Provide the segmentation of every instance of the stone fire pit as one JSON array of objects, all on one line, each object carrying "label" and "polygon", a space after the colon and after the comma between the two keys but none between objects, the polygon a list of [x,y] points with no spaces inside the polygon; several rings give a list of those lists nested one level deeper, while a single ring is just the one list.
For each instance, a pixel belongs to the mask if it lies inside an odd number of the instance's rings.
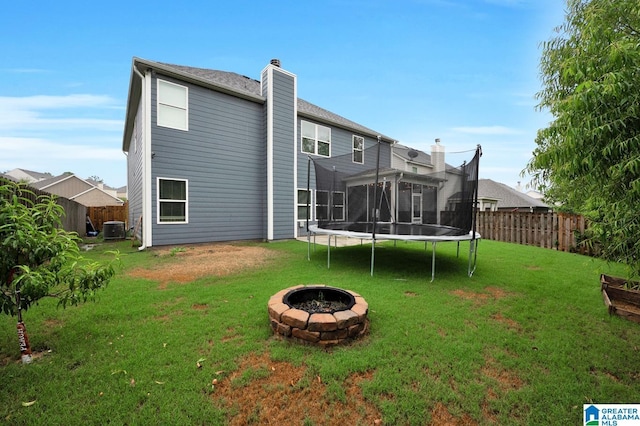
[{"label": "stone fire pit", "polygon": [[271,297],[268,303],[268,311],[272,328],[276,334],[285,338],[301,342],[327,346],[331,346],[346,343],[367,333],[369,329],[368,310],[368,305],[364,298],[353,291],[322,285],[299,285],[282,290]]}]

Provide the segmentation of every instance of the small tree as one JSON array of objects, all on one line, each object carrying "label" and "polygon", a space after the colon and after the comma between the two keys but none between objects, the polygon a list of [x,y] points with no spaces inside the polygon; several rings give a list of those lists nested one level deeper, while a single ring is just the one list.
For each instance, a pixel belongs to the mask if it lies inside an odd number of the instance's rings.
[{"label": "small tree", "polygon": [[640,49],[640,3],[636,0],[567,0],[566,20],[557,30],[557,35],[544,44],[540,66],[543,88],[538,94],[539,108],[549,110],[554,116],[548,127],[539,131],[536,139],[537,147],[527,168],[550,201],[557,201],[574,211],[582,213],[591,220],[590,230],[606,259],[628,265],[631,276],[640,274],[640,161]]},{"label": "small tree", "polygon": [[76,233],[61,229],[61,219],[65,213],[63,208],[55,202],[55,196],[36,196],[23,185],[6,181],[0,184],[0,312],[9,315],[18,315],[18,333],[24,362],[29,362],[31,353],[21,316],[21,311],[26,310],[43,297],[57,297],[60,306],[75,305],[94,297],[96,291],[107,285],[115,273],[112,262],[106,265],[87,262],[82,258],[78,244],[81,240]]}]

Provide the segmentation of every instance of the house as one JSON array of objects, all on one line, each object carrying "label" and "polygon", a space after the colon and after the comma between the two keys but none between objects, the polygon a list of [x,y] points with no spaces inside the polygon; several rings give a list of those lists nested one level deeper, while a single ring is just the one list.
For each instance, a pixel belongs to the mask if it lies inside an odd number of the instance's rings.
[{"label": "house", "polygon": [[13,180],[17,182],[24,182],[29,184],[54,177],[49,173],[42,173],[19,168],[15,168],[5,173],[5,175],[10,177]]},{"label": "house", "polygon": [[[307,207],[307,179],[310,158],[326,158],[347,154],[353,168],[375,169],[376,157],[369,148],[376,146],[380,133],[298,98],[296,75],[282,68],[279,60],[273,60],[261,71],[259,80],[231,72],[183,66],[133,58],[127,104],[122,148],[127,156],[129,219],[144,247],[160,245],[255,239],[271,241],[294,238],[303,233],[308,212]],[[386,136],[380,136],[380,163],[389,168],[393,140]]]},{"label": "house", "polygon": [[105,184],[101,181],[97,181],[91,178],[85,180],[92,185],[95,186],[114,197],[121,199],[127,199],[126,189],[126,185],[122,187],[118,188],[114,188],[110,186]]},{"label": "house", "polygon": [[[460,181],[469,177],[468,171],[446,167],[443,148],[436,142],[429,156],[399,145],[391,138],[299,98],[297,92],[297,76],[282,68],[279,60],[273,60],[261,71],[259,80],[231,72],[177,65],[133,58],[131,71],[122,148],[127,157],[129,222],[144,247],[178,244],[253,239],[270,241],[294,238],[306,233],[305,223],[328,220],[369,220],[379,207],[367,204],[365,215],[350,215],[349,195],[361,194],[363,203],[374,203],[368,192],[375,182],[377,164],[385,187],[387,215],[380,214],[381,219],[409,223],[432,223],[445,224],[462,203],[459,191],[442,184],[448,180]],[[315,165],[335,160],[344,175],[351,176],[341,191],[316,190]]]},{"label": "house", "polygon": [[87,207],[107,206],[124,205],[123,201],[113,194],[109,193],[85,180],[82,179],[73,174],[67,173],[61,175],[42,180],[31,184],[35,188],[45,192],[63,197],[77,202]]},{"label": "house", "polygon": [[531,197],[526,194],[504,184],[488,179],[480,179],[478,183],[478,209],[482,211],[509,211],[532,212],[547,212],[552,209],[540,199]]}]

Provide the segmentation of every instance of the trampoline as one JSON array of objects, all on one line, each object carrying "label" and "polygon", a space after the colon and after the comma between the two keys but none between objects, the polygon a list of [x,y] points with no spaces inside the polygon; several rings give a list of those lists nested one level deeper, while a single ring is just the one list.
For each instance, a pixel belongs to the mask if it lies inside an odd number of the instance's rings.
[{"label": "trampoline", "polygon": [[326,235],[328,240],[327,249],[327,267],[330,267],[332,237],[337,244],[337,236],[371,241],[371,276],[374,272],[376,241],[385,240],[423,242],[432,244],[431,281],[435,280],[436,258],[436,245],[440,242],[456,242],[458,257],[461,242],[468,241],[469,245],[467,274],[470,278],[475,271],[477,263],[477,248],[481,235],[476,232],[475,208],[477,204],[478,168],[481,149],[479,144],[472,159],[458,167],[449,167],[427,174],[418,174],[380,166],[380,157],[381,142],[378,138],[375,169],[354,170],[353,164],[340,157],[317,159],[309,158],[307,190],[311,195],[312,177],[310,171],[312,161],[314,165],[315,207],[316,224],[309,223],[311,196],[307,197],[307,227],[308,257],[310,261],[312,239],[315,245],[315,235]]}]

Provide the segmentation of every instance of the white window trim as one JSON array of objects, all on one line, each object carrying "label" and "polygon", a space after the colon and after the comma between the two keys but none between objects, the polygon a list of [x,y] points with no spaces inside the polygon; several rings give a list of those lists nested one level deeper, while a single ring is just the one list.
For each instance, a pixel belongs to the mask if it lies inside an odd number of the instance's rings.
[{"label": "white window trim", "polygon": [[[364,164],[364,147],[365,141],[364,137],[357,135],[352,135],[352,162],[356,164]],[[354,143],[356,138],[362,139],[362,149],[356,149]],[[358,162],[354,160],[354,157],[356,152],[361,152],[362,154],[362,161]]]},{"label": "white window trim", "polygon": [[[156,182],[156,213],[157,219],[156,223],[160,225],[189,224],[189,184],[188,179],[184,179],[163,177],[157,177]],[[160,200],[160,180],[174,181],[178,181],[185,182],[185,201],[172,199]],[[185,221],[161,221],[160,211],[160,206],[161,202],[184,202],[185,206]]]},{"label": "white window trim", "polygon": [[[186,131],[190,130],[189,129],[189,87],[181,85],[165,80],[159,79],[157,81],[157,98],[156,119],[158,127],[163,127]],[[175,86],[181,88],[185,89],[185,107],[178,106],[167,103],[162,103],[160,100],[161,84],[166,84]],[[166,124],[167,123],[160,123],[159,116],[159,112],[161,105],[165,105],[177,109],[184,110],[185,114],[185,127],[178,127]]]},{"label": "white window trim", "polygon": [[[331,128],[327,126],[320,125],[309,121],[301,120],[300,145],[300,149],[302,153],[308,154],[315,155],[328,158],[331,157],[332,145],[332,141]],[[313,125],[315,130],[314,139],[314,152],[308,152],[303,150],[303,140],[304,136],[302,131],[303,123],[307,123]],[[323,127],[329,130],[329,141],[320,141],[324,143],[328,143],[329,147],[329,155],[319,154],[318,151],[318,141],[319,143],[318,134],[318,127]]]}]

